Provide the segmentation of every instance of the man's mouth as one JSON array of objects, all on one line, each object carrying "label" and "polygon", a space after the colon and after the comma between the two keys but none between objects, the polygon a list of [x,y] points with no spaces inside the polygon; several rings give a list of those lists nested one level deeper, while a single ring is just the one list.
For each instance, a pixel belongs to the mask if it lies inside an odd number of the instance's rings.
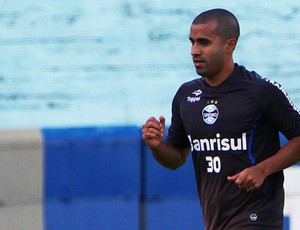
[{"label": "man's mouth", "polygon": [[202,59],[193,59],[194,65],[197,69],[197,67],[202,67],[205,63],[206,62]]}]

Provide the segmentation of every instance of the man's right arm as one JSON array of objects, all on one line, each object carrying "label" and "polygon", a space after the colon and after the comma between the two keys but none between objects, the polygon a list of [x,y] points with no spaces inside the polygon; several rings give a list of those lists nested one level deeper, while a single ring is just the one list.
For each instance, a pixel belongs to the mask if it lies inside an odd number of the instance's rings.
[{"label": "man's right arm", "polygon": [[162,115],[158,120],[153,117],[149,118],[143,126],[142,129],[142,137],[145,142],[151,150],[154,157],[159,163],[165,167],[172,169],[176,169],[186,162],[188,155],[190,151],[190,148],[181,148],[177,147],[170,143],[163,140],[163,138],[165,131],[165,119]]}]

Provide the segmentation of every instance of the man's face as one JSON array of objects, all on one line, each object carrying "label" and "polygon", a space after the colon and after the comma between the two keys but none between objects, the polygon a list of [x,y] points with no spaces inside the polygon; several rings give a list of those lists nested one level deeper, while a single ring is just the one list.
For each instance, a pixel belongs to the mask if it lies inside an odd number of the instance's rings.
[{"label": "man's face", "polygon": [[215,30],[217,27],[217,21],[209,21],[208,23],[202,24],[192,24],[190,31],[190,40],[192,44],[191,54],[192,54],[194,65],[198,74],[204,77],[211,78],[216,77],[223,68],[225,57],[225,46],[220,37],[216,35]]}]

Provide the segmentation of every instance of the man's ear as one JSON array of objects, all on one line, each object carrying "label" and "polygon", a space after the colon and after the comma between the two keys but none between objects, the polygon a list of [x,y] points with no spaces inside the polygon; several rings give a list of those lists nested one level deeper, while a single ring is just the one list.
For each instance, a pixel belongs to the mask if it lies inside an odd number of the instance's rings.
[{"label": "man's ear", "polygon": [[230,53],[232,54],[235,49],[237,43],[237,39],[233,38],[229,39],[228,39],[225,44],[226,44],[226,52]]}]

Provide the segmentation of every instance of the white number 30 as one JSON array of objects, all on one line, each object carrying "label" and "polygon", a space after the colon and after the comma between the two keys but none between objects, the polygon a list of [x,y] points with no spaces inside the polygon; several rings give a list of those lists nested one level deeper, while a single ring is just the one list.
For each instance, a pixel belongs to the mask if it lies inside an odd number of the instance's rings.
[{"label": "white number 30", "polygon": [[207,172],[210,173],[214,173],[212,172],[219,173],[221,170],[221,161],[219,157],[217,155],[216,157],[206,156],[206,158],[205,158],[207,162]]}]

